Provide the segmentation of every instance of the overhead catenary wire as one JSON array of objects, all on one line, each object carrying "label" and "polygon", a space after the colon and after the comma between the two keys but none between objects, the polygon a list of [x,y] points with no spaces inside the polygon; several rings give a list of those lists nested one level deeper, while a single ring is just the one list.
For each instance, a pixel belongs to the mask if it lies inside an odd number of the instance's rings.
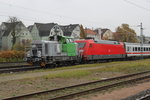
[{"label": "overhead catenary wire", "polygon": [[137,4],[128,0],[123,0],[126,2],[139,8],[147,11],[150,12],[150,9],[143,6]]},{"label": "overhead catenary wire", "polygon": [[[16,5],[8,3],[1,1],[0,2],[2,3],[9,6],[9,7],[13,7],[22,9],[32,12],[36,13],[34,12],[38,13],[42,14],[40,13],[46,14],[51,17],[52,17],[53,14],[55,18],[59,19],[66,18],[72,20],[80,21],[83,22],[81,21],[93,23],[98,23],[99,25],[99,22],[95,21],[88,20],[84,19],[80,19],[68,16],[58,14],[47,11],[38,10],[31,8],[25,7],[18,5]],[[33,18],[33,20],[34,20],[34,19]]]}]

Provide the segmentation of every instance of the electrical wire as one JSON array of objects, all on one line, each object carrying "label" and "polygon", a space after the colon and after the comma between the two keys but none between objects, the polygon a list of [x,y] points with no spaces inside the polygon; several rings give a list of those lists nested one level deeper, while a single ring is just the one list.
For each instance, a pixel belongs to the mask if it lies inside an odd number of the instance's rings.
[{"label": "electrical wire", "polygon": [[139,8],[147,11],[150,12],[150,9],[147,8],[139,5],[135,3],[128,0],[124,0],[125,2],[135,6]]},{"label": "electrical wire", "polygon": [[85,22],[96,23],[101,24],[96,21],[91,21],[83,19],[79,19],[68,16],[60,15],[55,13],[44,11],[33,9],[21,6],[8,3],[7,3],[0,1],[2,3],[11,7],[13,7],[23,9],[29,11],[31,11],[35,13],[36,11],[36,13],[40,13],[41,15],[41,13],[46,14],[51,17],[52,17],[53,14],[55,17],[55,19],[57,15],[57,19],[62,19],[63,18],[72,20],[77,21],[82,21],[80,22],[84,21]]}]

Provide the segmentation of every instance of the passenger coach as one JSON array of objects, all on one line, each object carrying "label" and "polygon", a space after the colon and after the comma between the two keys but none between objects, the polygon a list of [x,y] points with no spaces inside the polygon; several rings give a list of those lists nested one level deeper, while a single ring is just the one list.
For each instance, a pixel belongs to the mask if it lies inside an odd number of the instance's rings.
[{"label": "passenger coach", "polygon": [[130,57],[131,58],[144,56],[142,57],[149,57],[150,55],[150,44],[145,44],[141,45],[140,43],[125,43],[126,52],[128,59]]}]

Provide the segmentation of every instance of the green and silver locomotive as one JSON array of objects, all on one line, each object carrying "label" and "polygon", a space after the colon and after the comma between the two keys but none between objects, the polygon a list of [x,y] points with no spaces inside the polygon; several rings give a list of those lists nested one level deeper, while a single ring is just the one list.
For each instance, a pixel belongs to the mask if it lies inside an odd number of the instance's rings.
[{"label": "green and silver locomotive", "polygon": [[37,40],[33,41],[31,46],[28,52],[27,51],[26,59],[28,63],[35,65],[39,65],[45,67],[43,66],[55,65],[53,64],[58,65],[65,63],[70,63],[70,64],[74,63],[78,60],[77,43],[74,42],[73,38],[70,37],[60,36],[55,35],[50,37],[50,41],[42,40]]}]

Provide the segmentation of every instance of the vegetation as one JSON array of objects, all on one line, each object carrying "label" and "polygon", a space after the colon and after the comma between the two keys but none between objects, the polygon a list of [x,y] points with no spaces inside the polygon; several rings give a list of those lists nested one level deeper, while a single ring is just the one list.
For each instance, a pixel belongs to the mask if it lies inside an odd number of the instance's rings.
[{"label": "vegetation", "polygon": [[71,77],[75,78],[79,78],[90,74],[91,72],[90,71],[82,70],[74,70],[70,71],[66,71],[61,73],[54,74],[50,74],[44,77],[47,78],[73,78]]},{"label": "vegetation", "polygon": [[8,51],[1,51],[0,54],[0,62],[10,62],[23,61],[23,60],[25,53],[24,51],[19,51],[12,50]]},{"label": "vegetation", "polygon": [[80,37],[81,39],[85,39],[86,38],[86,34],[85,34],[83,26],[81,24],[80,29]]},{"label": "vegetation", "polygon": [[130,28],[128,24],[122,24],[121,26],[117,27],[116,32],[114,35],[114,40],[115,40],[122,42],[130,42],[134,43],[138,42],[136,32],[132,29]]},{"label": "vegetation", "polygon": [[128,73],[126,74],[130,73],[134,73],[143,71],[150,70],[150,65],[149,67],[150,61],[150,59],[146,59],[148,60],[134,61],[127,61],[127,63],[122,65],[122,64],[115,66],[117,65],[113,65],[110,67],[105,67],[98,69],[92,71],[96,72],[94,71],[99,72],[115,72]]},{"label": "vegetation", "polygon": [[9,17],[9,18],[8,22],[11,23],[9,27],[10,32],[11,30],[12,42],[12,51],[13,49],[13,48],[19,35],[19,34],[17,33],[21,31],[21,27],[16,27],[19,22],[20,22],[18,18],[16,17]]},{"label": "vegetation", "polygon": [[[116,73],[114,72],[119,73],[117,72],[124,74],[134,73],[143,71],[150,70],[149,63],[150,65],[150,59],[146,59],[146,60],[128,61],[125,61],[105,63],[99,64],[80,65],[67,67],[55,69],[49,69],[52,70],[57,70],[68,69],[66,68],[71,69],[72,69],[74,70],[62,71],[58,73],[48,74],[50,75],[45,76],[45,78],[78,78],[90,75],[97,73],[101,73],[103,72],[108,73],[106,72]],[[80,68],[84,68],[82,67],[86,67],[87,69],[84,70],[82,69],[77,69]],[[89,68],[87,67],[97,67],[92,69],[93,68],[88,69]]]}]

